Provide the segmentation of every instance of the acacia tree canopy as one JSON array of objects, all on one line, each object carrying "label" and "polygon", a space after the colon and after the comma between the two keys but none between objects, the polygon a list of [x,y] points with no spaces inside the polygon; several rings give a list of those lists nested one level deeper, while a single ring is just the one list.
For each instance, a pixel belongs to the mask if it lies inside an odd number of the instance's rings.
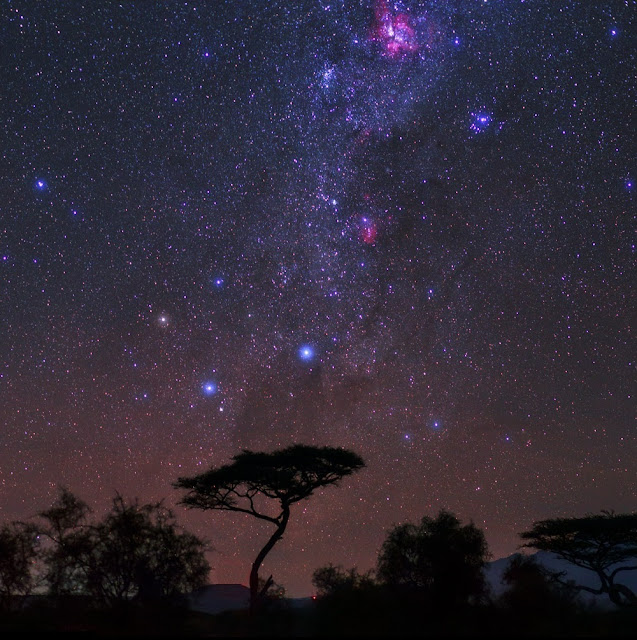
[{"label": "acacia tree canopy", "polygon": [[[583,585],[575,585],[578,590],[600,595],[605,593],[617,606],[637,606],[637,596],[630,588],[616,580],[628,571],[637,570],[637,513],[629,514],[615,514],[604,510],[601,514],[589,515],[582,517],[549,519],[535,522],[531,529],[520,534],[521,538],[527,542],[523,546],[553,553],[557,556],[577,566],[595,572],[601,584],[597,589]],[[559,582],[564,574],[558,574],[553,577]]]},{"label": "acacia tree canopy", "polygon": [[[269,453],[245,450],[233,457],[233,462],[192,477],[182,477],[174,484],[175,488],[188,490],[181,503],[187,507],[205,510],[223,510],[244,513],[271,523],[277,528],[257,556],[251,568],[250,577],[251,605],[256,606],[260,590],[263,594],[271,584],[271,578],[265,582],[265,587],[259,590],[258,570],[269,552],[284,533],[290,514],[291,505],[308,498],[319,488],[338,484],[341,479],[363,468],[365,462],[356,453],[342,448],[295,445]],[[275,513],[271,510],[273,504],[278,505]]]}]

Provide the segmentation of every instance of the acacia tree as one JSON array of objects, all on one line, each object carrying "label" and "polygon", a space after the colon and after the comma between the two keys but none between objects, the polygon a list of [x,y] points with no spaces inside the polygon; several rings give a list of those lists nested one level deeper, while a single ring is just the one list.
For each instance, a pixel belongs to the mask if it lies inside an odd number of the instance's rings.
[{"label": "acacia tree", "polygon": [[[283,535],[288,523],[292,505],[308,498],[319,488],[338,484],[341,479],[364,467],[364,461],[354,452],[341,448],[295,445],[269,453],[245,450],[233,457],[233,462],[191,477],[180,477],[173,486],[189,491],[180,502],[187,507],[205,510],[222,510],[244,513],[274,525],[274,531],[253,562],[250,573],[251,608],[254,609],[262,594],[266,593],[272,582],[271,575],[260,590],[258,572],[266,556]],[[278,506],[273,512],[273,504]]]},{"label": "acacia tree", "polygon": [[[616,514],[603,510],[600,515],[588,515],[584,517],[549,519],[535,522],[531,529],[520,534],[521,539],[528,541],[522,546],[550,552],[574,565],[595,572],[601,585],[597,588],[577,584],[573,585],[576,589],[598,595],[606,594],[613,603],[619,606],[637,606],[637,595],[626,585],[615,581],[628,571],[637,570],[637,513],[629,514]],[[553,578],[562,584],[567,584],[563,579],[565,572],[553,574]]]}]

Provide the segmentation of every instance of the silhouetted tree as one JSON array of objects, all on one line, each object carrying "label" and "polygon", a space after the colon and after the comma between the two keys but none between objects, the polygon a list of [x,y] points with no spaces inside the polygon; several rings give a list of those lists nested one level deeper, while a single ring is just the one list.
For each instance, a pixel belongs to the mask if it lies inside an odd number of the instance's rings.
[{"label": "silhouetted tree", "polygon": [[34,562],[37,557],[39,544],[36,530],[31,526],[21,523],[16,522],[3,525],[0,529],[0,610],[7,611],[13,607],[17,596],[25,596],[31,593],[35,583],[35,577],[33,569]]},{"label": "silhouetted tree", "polygon": [[455,606],[465,604],[472,599],[479,599],[485,592],[483,569],[489,556],[488,548],[483,532],[472,523],[463,526],[454,514],[442,509],[436,518],[425,516],[418,525],[410,523],[399,525],[392,528],[382,546],[377,563],[377,577],[390,587],[410,588],[427,594],[437,606]]},{"label": "silhouetted tree", "polygon": [[267,587],[266,585],[266,581],[259,577],[258,586],[260,592],[265,589],[264,596],[271,600],[280,600],[284,598],[286,593],[285,587],[277,583],[273,580],[267,581]]},{"label": "silhouetted tree", "polygon": [[66,488],[62,487],[56,500],[49,509],[39,512],[38,516],[46,523],[38,529],[45,540],[42,554],[45,567],[45,581],[52,596],[59,597],[84,594],[87,580],[88,558],[91,551],[91,545],[88,516],[92,513],[87,504]]},{"label": "silhouetted tree", "polygon": [[176,524],[173,513],[158,503],[140,505],[137,500],[129,504],[119,494],[114,498],[111,511],[100,521],[94,524],[87,523],[88,508],[86,504],[64,489],[55,505],[40,514],[47,524],[40,531],[51,543],[45,555],[48,582],[53,595],[83,594],[91,596],[96,603],[109,606],[127,603],[134,599],[142,601],[177,596],[204,585],[209,572],[209,566],[204,556],[205,543],[195,536],[180,529]]},{"label": "silhouetted tree", "polygon": [[[354,452],[341,448],[295,445],[269,453],[245,451],[234,456],[231,464],[211,469],[195,476],[179,478],[174,487],[188,491],[181,503],[188,507],[206,510],[223,510],[244,513],[273,524],[276,529],[252,563],[250,574],[251,609],[255,608],[260,598],[270,587],[272,578],[265,581],[264,586],[260,590],[258,572],[266,556],[283,535],[289,520],[291,505],[308,498],[319,488],[337,484],[343,478],[364,467],[364,461]],[[278,514],[272,511],[272,503],[278,504]]]},{"label": "silhouetted tree", "polygon": [[330,596],[353,591],[367,589],[375,586],[376,584],[371,570],[362,574],[358,572],[356,567],[345,570],[342,566],[336,566],[331,563],[315,570],[312,577],[312,584],[316,588],[318,596]]},{"label": "silhouetted tree", "polygon": [[[522,546],[550,552],[574,565],[594,572],[599,580],[600,586],[596,588],[583,585],[574,585],[578,590],[600,595],[607,594],[611,601],[618,606],[637,606],[637,595],[626,585],[616,582],[618,577],[628,571],[637,570],[637,514],[616,514],[603,510],[600,515],[589,515],[581,517],[549,519],[535,522],[531,529],[520,534],[521,538],[527,542]],[[564,584],[564,572],[553,574],[555,580]]]},{"label": "silhouetted tree", "polygon": [[525,556],[521,554],[515,554],[508,563],[503,576],[503,582],[508,585],[508,589],[503,593],[499,600],[500,605],[516,613],[535,615],[542,615],[565,612],[573,608],[575,592],[572,587],[555,583],[551,578],[552,574],[541,565],[531,556]]}]

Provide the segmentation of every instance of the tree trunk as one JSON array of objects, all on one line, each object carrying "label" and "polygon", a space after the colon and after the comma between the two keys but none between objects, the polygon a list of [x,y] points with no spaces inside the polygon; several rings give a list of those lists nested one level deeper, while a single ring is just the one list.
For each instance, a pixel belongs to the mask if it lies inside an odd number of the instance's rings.
[{"label": "tree trunk", "polygon": [[290,512],[289,507],[284,507],[279,525],[274,533],[259,553],[252,565],[250,575],[250,612],[254,613],[257,609],[260,599],[260,595],[258,585],[258,572],[264,560],[267,555],[282,536],[286,528],[289,518]]},{"label": "tree trunk", "polygon": [[609,591],[609,596],[612,602],[618,606],[624,608],[633,608],[637,606],[637,597],[631,589],[622,584],[610,584]]}]

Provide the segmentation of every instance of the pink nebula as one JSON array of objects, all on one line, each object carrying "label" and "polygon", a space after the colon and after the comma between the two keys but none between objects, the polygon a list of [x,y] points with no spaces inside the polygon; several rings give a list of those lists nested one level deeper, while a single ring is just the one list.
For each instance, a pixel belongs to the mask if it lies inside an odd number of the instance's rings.
[{"label": "pink nebula", "polygon": [[388,7],[386,0],[377,0],[374,11],[375,15],[371,35],[372,40],[380,42],[384,49],[385,53],[391,57],[396,57],[419,50],[417,45],[415,31],[410,24],[408,15],[404,13],[400,13],[394,14]]}]

